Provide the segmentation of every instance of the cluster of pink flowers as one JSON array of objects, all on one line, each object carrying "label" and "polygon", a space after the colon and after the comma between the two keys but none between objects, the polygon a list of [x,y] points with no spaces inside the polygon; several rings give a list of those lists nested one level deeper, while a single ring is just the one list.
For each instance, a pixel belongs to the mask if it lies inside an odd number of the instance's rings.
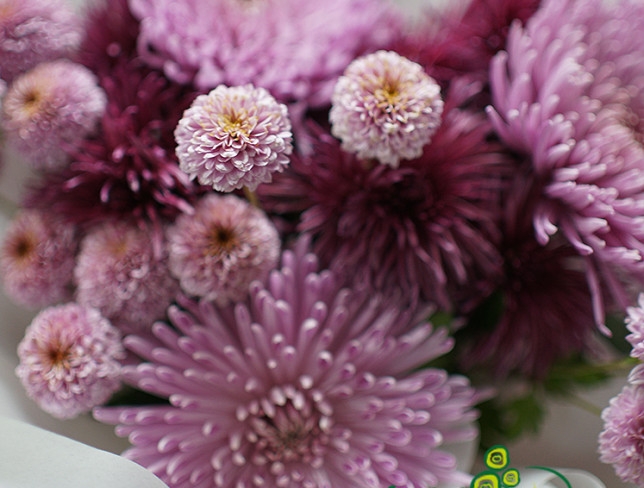
[{"label": "cluster of pink flowers", "polygon": [[[607,315],[627,315],[634,356],[644,360],[644,311],[629,307],[644,282],[644,62],[644,6],[637,0],[540,0],[474,0],[441,16],[421,16],[412,22],[388,0],[103,0],[79,17],[56,0],[0,0],[0,129],[3,143],[29,164],[34,175],[0,249],[0,273],[7,295],[23,305],[42,310],[26,332],[17,372],[31,398],[63,419],[90,411],[134,444],[125,454],[155,473],[172,488],[261,486],[323,488],[346,486],[423,488],[441,483],[469,483],[448,447],[475,438],[476,403],[486,396],[464,376],[476,368],[482,385],[511,377],[539,383],[557,362],[573,357],[594,358],[595,344],[608,336]],[[629,444],[644,423],[642,367],[604,414],[607,426],[600,440],[603,461],[614,463],[621,478],[643,484],[644,451]],[[132,407],[102,407],[123,384],[159,397],[161,404]],[[434,312],[457,318],[451,329],[429,325]],[[429,367],[431,361],[453,350],[446,370]]]}]

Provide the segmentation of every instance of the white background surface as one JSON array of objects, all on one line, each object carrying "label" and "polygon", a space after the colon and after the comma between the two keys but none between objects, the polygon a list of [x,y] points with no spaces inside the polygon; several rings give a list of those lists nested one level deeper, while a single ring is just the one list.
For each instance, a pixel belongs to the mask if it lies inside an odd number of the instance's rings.
[{"label": "white background surface", "polygon": [[[597,436],[601,429],[601,419],[579,408],[551,401],[548,405],[549,413],[546,424],[538,437],[524,439],[517,444],[508,446],[511,466],[516,467],[533,465],[577,468],[589,471],[604,481],[607,487],[614,488],[630,486],[622,483],[614,476],[612,467],[599,463],[597,453]],[[4,295],[0,296],[0,414],[26,420],[31,423],[99,448],[118,453],[127,447],[127,442],[113,435],[112,427],[100,424],[86,416],[70,421],[59,421],[42,412],[26,397],[13,371],[17,363],[16,347],[34,313],[23,310],[10,302]],[[16,201],[21,193],[20,184],[29,173],[14,160],[6,161],[0,177],[0,196]],[[607,405],[610,397],[618,393],[625,381],[624,376],[599,389],[593,390],[584,395],[589,401],[602,408]],[[0,235],[3,235],[12,210],[5,200],[0,217]],[[422,3],[429,4],[432,0],[396,0],[410,8]],[[69,0],[81,5],[85,0]]]}]

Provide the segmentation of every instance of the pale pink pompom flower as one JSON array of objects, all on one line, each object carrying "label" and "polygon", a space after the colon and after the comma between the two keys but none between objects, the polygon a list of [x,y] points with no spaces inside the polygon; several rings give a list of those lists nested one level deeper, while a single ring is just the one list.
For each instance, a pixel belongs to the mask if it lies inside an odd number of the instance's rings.
[{"label": "pale pink pompom flower", "polygon": [[0,250],[0,270],[5,292],[11,299],[24,306],[35,308],[45,307],[71,298],[72,290],[73,271],[75,264],[75,255],[77,247],[75,226],[60,221],[50,214],[35,210],[22,210],[14,218],[7,229]]},{"label": "pale pink pompom flower", "polygon": [[624,482],[633,483],[640,487],[644,486],[644,385],[627,385],[617,396],[611,399],[608,407],[604,409],[601,415],[605,425],[599,436],[599,446],[600,460],[605,463],[613,465],[616,473]]},{"label": "pale pink pompom flower", "polygon": [[44,309],[34,318],[18,348],[20,363],[16,371],[28,394],[41,408],[56,417],[65,419],[74,417],[106,402],[120,386],[121,361],[125,356],[119,332],[95,309],[72,303]]},{"label": "pale pink pompom flower", "polygon": [[343,149],[363,159],[375,159],[384,164],[397,168],[401,159],[409,160],[419,157],[440,125],[443,106],[439,85],[419,65],[391,51],[380,51],[352,61],[338,81],[334,90],[329,118],[332,125],[332,134],[341,140]]},{"label": "pale pink pompom flower", "polygon": [[169,273],[167,261],[167,252],[164,247],[157,251],[151,234],[134,225],[120,221],[106,223],[89,232],[82,241],[74,273],[76,284],[76,300],[81,304],[96,308],[115,325],[127,331],[148,331],[154,321],[164,317],[166,309],[172,301],[179,286]]},{"label": "pale pink pompom flower", "polygon": [[104,91],[98,84],[98,79],[91,71],[79,64],[66,60],[60,60],[40,64],[32,70],[17,78],[8,88],[2,107],[2,127],[8,145],[12,147],[34,168],[40,170],[58,170],[66,166],[69,161],[68,149],[96,130],[100,118],[104,113],[107,101]]},{"label": "pale pink pompom flower", "polygon": [[292,134],[286,106],[277,102],[267,90],[249,85],[230,87],[220,85],[208,94],[198,96],[179,122],[175,132],[175,138],[178,145],[176,151],[181,169],[193,179],[197,178],[202,185],[208,185],[219,191],[228,192],[245,187],[252,191],[261,183],[271,182],[273,172],[281,172],[288,163],[292,148]]},{"label": "pale pink pompom flower", "polygon": [[264,278],[277,263],[280,252],[280,239],[276,228],[262,211],[242,199],[232,195],[209,194],[196,204],[194,215],[184,214],[167,231],[170,270],[179,281],[182,288],[187,294],[217,301],[220,305],[246,298],[249,284],[254,280]]}]

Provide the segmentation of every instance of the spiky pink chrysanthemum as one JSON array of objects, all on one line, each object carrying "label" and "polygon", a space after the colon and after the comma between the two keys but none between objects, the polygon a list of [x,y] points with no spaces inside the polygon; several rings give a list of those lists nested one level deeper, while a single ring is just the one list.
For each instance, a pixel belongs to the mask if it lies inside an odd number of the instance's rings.
[{"label": "spiky pink chrysanthemum", "polygon": [[356,56],[383,47],[394,35],[398,24],[394,10],[382,0],[329,0],[323,3],[313,0],[268,0],[250,1],[228,0],[222,1],[200,0],[130,0],[131,9],[141,21],[140,54],[151,65],[163,69],[168,77],[181,83],[194,82],[199,89],[212,89],[219,85],[237,86],[250,83],[267,89],[279,100],[286,103],[297,101],[318,105],[328,104],[335,79]]},{"label": "spiky pink chrysanthemum", "polygon": [[67,60],[58,60],[40,64],[30,71],[18,77],[9,87],[2,106],[2,127],[8,144],[14,147],[32,167],[41,170],[57,170],[69,163],[69,156],[65,148],[78,142],[95,131],[99,120],[105,111],[106,97],[93,73],[83,66]]},{"label": "spiky pink chrysanthemum", "polygon": [[288,170],[272,184],[258,187],[258,192],[267,211],[276,213],[303,212],[297,230],[314,235],[314,246],[324,263],[349,279],[368,283],[381,290],[402,290],[409,296],[421,297],[446,306],[451,306],[450,292],[473,284],[479,277],[493,275],[501,261],[493,244],[498,234],[495,223],[505,163],[504,157],[496,151],[497,147],[486,140],[490,127],[480,115],[459,109],[459,105],[477,86],[456,82],[447,97],[442,124],[421,156],[411,161],[403,161],[398,168],[366,162],[342,151],[338,142],[328,135],[320,134],[314,151],[309,157],[294,157]]},{"label": "spiky pink chrysanthemum", "polygon": [[[588,281],[595,297],[595,317],[600,326],[604,320],[603,305],[599,296],[600,280],[617,281],[610,270],[620,268],[639,274],[643,272],[644,232],[644,153],[638,133],[639,121],[644,115],[640,99],[644,91],[644,67],[631,61],[644,55],[644,6],[639,2],[621,0],[618,6],[598,1],[548,1],[528,23],[525,29],[517,25],[510,32],[506,53],[499,54],[493,62],[491,76],[494,105],[489,112],[497,132],[505,142],[528,159],[534,175],[534,183],[543,196],[532,217],[538,241],[544,245],[557,232],[566,238],[587,261]],[[623,292],[611,285],[614,295],[623,303],[628,303]]]},{"label": "spiky pink chrysanthemum", "polygon": [[168,397],[171,405],[94,410],[100,421],[117,424],[117,434],[129,437],[133,445],[124,455],[148,468],[173,488],[250,486],[331,488],[400,486],[423,488],[442,482],[468,483],[469,477],[455,469],[455,458],[443,450],[443,446],[470,438],[476,431],[471,422],[476,415],[471,407],[477,395],[464,377],[450,376],[443,370],[429,369],[413,372],[414,368],[450,349],[452,343],[444,329],[434,331],[424,320],[426,311],[401,310],[369,293],[338,288],[332,272],[318,272],[316,258],[301,248],[283,253],[281,270],[272,273],[267,285],[252,285],[250,302],[222,309],[207,301],[196,303],[185,300],[168,312],[175,328],[157,322],[154,327],[154,342],[133,336],[125,340],[129,348],[150,362],[124,369],[126,381],[153,394]]},{"label": "spiky pink chrysanthemum", "polygon": [[264,213],[244,200],[232,195],[224,196],[213,194],[205,196],[196,206],[194,214],[180,216],[173,226],[169,227],[167,234],[170,272],[180,281],[181,288],[185,293],[217,302],[222,306],[231,301],[239,301],[246,297],[249,285],[253,280],[265,278],[268,273],[278,262],[280,251],[280,238],[276,229]]},{"label": "spiky pink chrysanthemum", "polygon": [[168,270],[167,255],[165,249],[155,252],[150,233],[128,223],[122,222],[107,222],[91,231],[82,239],[74,273],[76,284],[76,299],[81,304],[96,308],[115,325],[125,330],[143,331],[150,328],[154,320],[164,317],[166,309],[172,301],[179,288]]},{"label": "spiky pink chrysanthemum", "polygon": [[10,83],[19,75],[33,68],[39,63],[71,55],[78,46],[81,38],[80,22],[68,2],[61,0],[0,0],[0,77]]},{"label": "spiky pink chrysanthemum", "polygon": [[271,182],[273,173],[282,171],[289,161],[288,156],[292,151],[292,139],[291,126],[286,106],[277,102],[267,90],[250,85],[231,87],[220,85],[208,94],[198,96],[179,122],[175,131],[177,145],[176,152],[182,170],[193,179],[197,178],[201,184],[210,186],[219,191],[227,192],[245,187],[253,191],[259,183]]},{"label": "spiky pink chrysanthemum", "polygon": [[161,75],[141,66],[137,60],[120,59],[114,68],[101,76],[101,85],[107,93],[108,105],[95,137],[85,140],[71,151],[72,160],[69,166],[59,173],[49,175],[29,190],[26,204],[31,207],[48,208],[70,221],[87,226],[109,218],[122,219],[133,218],[144,224],[151,223],[160,229],[163,220],[170,220],[183,211],[190,211],[192,202],[201,191],[179,168],[174,153],[175,146],[172,134],[183,111],[190,104],[194,95],[169,82]]},{"label": "spiky pink chrysanthemum", "polygon": [[638,304],[639,305],[627,308],[628,315],[626,319],[626,326],[630,333],[626,337],[632,348],[630,355],[644,362],[644,293],[639,295],[638,300]]},{"label": "spiky pink chrysanthemum", "polygon": [[379,51],[354,60],[347,68],[336,84],[332,98],[332,107],[329,114],[332,134],[341,140],[343,149],[363,159],[376,159],[381,163],[396,167],[401,159],[414,159],[421,155],[424,148],[440,125],[443,103],[438,84],[426,74],[421,66],[406,59],[392,51]]},{"label": "spiky pink chrysanthemum", "polygon": [[599,446],[600,460],[605,463],[613,465],[616,473],[624,482],[633,483],[638,486],[644,486],[644,387],[628,385],[617,396],[611,399],[609,407],[603,410],[602,415],[604,426],[599,436]]},{"label": "spiky pink chrysanthemum", "polygon": [[28,395],[44,410],[56,417],[65,419],[74,417],[104,403],[120,386],[121,361],[125,356],[119,332],[97,310],[74,303],[44,309],[34,318],[18,348],[20,363],[16,369],[16,373],[22,382]]},{"label": "spiky pink chrysanthemum", "polygon": [[52,214],[33,210],[23,210],[16,215],[6,232],[0,251],[0,270],[5,292],[10,298],[23,305],[33,308],[39,308],[54,304],[71,298],[71,286],[77,246],[74,226],[63,223]]}]

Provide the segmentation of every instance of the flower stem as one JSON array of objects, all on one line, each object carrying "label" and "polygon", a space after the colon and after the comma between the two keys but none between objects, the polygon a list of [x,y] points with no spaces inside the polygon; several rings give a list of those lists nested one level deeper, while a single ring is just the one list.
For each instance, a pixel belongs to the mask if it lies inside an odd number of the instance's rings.
[{"label": "flower stem", "polygon": [[261,209],[261,205],[259,201],[259,199],[255,191],[249,189],[248,187],[244,186],[243,189],[244,194],[251,205],[252,205],[257,208]]}]

